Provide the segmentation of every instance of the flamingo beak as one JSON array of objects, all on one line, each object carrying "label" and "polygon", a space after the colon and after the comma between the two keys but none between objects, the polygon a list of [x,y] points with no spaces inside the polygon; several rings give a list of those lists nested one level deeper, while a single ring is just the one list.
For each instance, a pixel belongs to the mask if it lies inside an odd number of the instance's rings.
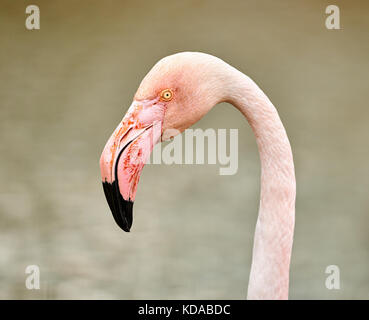
[{"label": "flamingo beak", "polygon": [[119,191],[116,181],[112,182],[114,183],[103,182],[104,193],[110,209],[113,215],[115,221],[122,230],[129,232],[132,225],[133,219],[133,215],[132,211],[133,207],[133,202],[128,200],[123,199]]},{"label": "flamingo beak", "polygon": [[105,196],[115,221],[122,230],[129,232],[131,228],[133,220],[133,206],[138,182],[143,168],[155,144],[160,141],[161,131],[162,116],[160,112],[154,112],[162,108],[153,108],[152,103],[146,106],[141,103],[134,102],[129,109],[122,121],[115,130],[106,144],[100,159],[100,165],[103,187]]}]

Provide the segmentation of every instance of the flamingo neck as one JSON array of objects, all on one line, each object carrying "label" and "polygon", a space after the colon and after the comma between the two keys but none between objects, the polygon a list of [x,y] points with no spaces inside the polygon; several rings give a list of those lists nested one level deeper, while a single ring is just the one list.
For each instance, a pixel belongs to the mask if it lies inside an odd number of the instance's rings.
[{"label": "flamingo neck", "polygon": [[252,262],[248,290],[248,299],[288,299],[289,275],[289,269],[293,238],[295,211],[295,201],[296,187],[293,158],[290,144],[284,127],[275,108],[268,98],[256,84],[248,77],[234,68],[231,73],[232,79],[227,100],[240,110],[246,118],[251,126],[256,138],[261,162],[261,188],[259,212],[255,230]]}]

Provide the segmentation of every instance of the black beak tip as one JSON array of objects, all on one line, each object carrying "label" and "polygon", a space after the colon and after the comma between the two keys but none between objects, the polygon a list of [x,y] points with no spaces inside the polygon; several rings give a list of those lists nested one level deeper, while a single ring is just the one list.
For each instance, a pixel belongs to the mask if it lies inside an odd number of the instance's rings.
[{"label": "black beak tip", "polygon": [[128,200],[123,199],[122,195],[120,194],[118,185],[116,181],[112,182],[114,183],[103,182],[103,187],[106,198],[115,221],[122,230],[129,233],[133,222],[133,202]]},{"label": "black beak tip", "polygon": [[125,225],[119,225],[119,226],[122,230],[126,232],[130,232],[130,228],[129,228]]}]

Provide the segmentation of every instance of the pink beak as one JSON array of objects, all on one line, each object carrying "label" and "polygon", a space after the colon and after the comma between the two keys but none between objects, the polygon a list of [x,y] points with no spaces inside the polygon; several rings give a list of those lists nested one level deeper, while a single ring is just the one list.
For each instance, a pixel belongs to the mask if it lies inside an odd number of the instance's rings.
[{"label": "pink beak", "polygon": [[123,231],[129,232],[132,225],[133,219],[132,211],[139,178],[143,168],[150,155],[155,144],[160,140],[161,134],[162,123],[164,112],[164,107],[159,101],[146,101],[140,102],[134,101],[120,124],[119,124],[106,144],[100,159],[100,166],[104,192],[111,211],[116,222]]}]

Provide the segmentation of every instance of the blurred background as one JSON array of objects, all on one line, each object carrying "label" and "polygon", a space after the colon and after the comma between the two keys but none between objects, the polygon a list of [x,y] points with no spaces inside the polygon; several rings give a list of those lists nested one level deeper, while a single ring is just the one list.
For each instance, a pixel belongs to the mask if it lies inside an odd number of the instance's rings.
[{"label": "blurred background", "polygon": [[[201,51],[220,57],[254,79],[267,94],[278,110],[288,133],[294,153],[297,181],[296,225],[291,270],[290,299],[369,299],[369,202],[368,55],[369,5],[367,1],[294,1],[213,1],[27,1],[1,0],[0,8],[0,299],[244,299],[246,295],[259,197],[260,164],[254,136],[246,121],[236,109],[226,104],[218,105],[195,126],[199,128],[239,128],[239,170],[235,176],[218,175],[219,165],[147,165],[143,172],[136,197],[132,233],[122,232],[115,223],[105,200],[100,180],[99,157],[108,138],[125,113],[141,80],[154,64],[163,57],[181,51]],[[30,4],[39,5],[41,29],[30,31],[25,28],[25,7]],[[341,30],[327,30],[325,9],[328,4],[337,4],[341,12]],[[40,267],[41,290],[27,290],[25,268],[33,263]],[[336,265],[340,268],[341,290],[328,290],[325,286],[327,265]]]}]

